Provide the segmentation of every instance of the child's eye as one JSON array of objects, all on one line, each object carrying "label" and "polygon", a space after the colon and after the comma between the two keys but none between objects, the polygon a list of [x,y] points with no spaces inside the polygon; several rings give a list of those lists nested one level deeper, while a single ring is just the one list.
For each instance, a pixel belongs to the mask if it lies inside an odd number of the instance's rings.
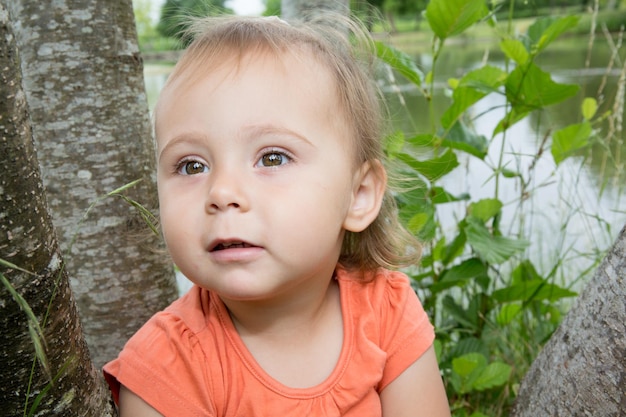
[{"label": "child's eye", "polygon": [[286,154],[282,152],[276,151],[271,151],[263,154],[257,163],[257,166],[266,167],[275,167],[283,165],[288,163],[291,161],[291,157]]},{"label": "child's eye", "polygon": [[204,163],[197,161],[182,161],[177,168],[177,173],[184,175],[194,175],[203,173],[208,172],[208,167]]}]

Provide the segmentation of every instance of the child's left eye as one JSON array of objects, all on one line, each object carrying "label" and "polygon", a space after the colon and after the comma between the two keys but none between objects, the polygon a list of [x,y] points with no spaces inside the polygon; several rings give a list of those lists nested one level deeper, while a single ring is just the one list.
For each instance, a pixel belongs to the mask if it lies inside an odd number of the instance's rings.
[{"label": "child's left eye", "polygon": [[268,167],[275,167],[283,165],[291,161],[290,157],[284,153],[275,151],[271,151],[273,152],[268,152],[262,155],[258,162],[257,161],[257,166]]}]

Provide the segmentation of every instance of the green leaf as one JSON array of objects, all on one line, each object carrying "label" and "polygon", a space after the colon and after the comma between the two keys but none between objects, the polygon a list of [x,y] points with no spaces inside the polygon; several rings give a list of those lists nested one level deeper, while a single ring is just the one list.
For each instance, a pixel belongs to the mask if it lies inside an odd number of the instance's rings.
[{"label": "green leaf", "polygon": [[578,24],[579,18],[578,16],[566,16],[564,17],[545,17],[539,18],[528,28],[528,36],[533,44],[533,47],[537,53],[543,50],[563,33],[570,29],[574,28]]},{"label": "green leaf", "polygon": [[526,48],[522,42],[516,39],[504,39],[500,44],[500,49],[504,52],[506,56],[514,61],[519,65],[523,65],[527,63],[529,59],[529,54]]},{"label": "green leaf", "polygon": [[432,71],[428,71],[426,74],[425,80],[424,80],[426,84],[430,84],[434,81],[433,80],[434,75]]},{"label": "green leaf", "polygon": [[451,347],[447,355],[448,358],[453,358],[462,356],[469,353],[479,353],[487,357],[489,354],[489,348],[484,342],[477,338],[473,337],[467,337],[460,340]]},{"label": "green leaf", "polygon": [[473,330],[475,330],[475,324],[468,318],[467,313],[459,304],[457,304],[451,296],[447,295],[442,299],[442,305],[444,309],[446,314],[451,317],[463,326]]},{"label": "green leaf", "polygon": [[471,106],[487,95],[494,92],[498,92],[498,88],[502,86],[506,79],[507,73],[498,68],[487,65],[469,72],[463,76],[454,90],[452,96],[453,102],[441,118],[442,126],[447,129]]},{"label": "green leaf", "polygon": [[473,387],[475,390],[482,391],[503,385],[508,381],[512,370],[511,366],[502,362],[492,362],[483,369],[477,378],[473,382]]},{"label": "green leaf", "polygon": [[431,0],[426,9],[425,16],[433,32],[442,40],[461,33],[472,25],[488,15],[488,10],[485,4],[484,0]]},{"label": "green leaf", "polygon": [[568,157],[572,156],[578,151],[588,146],[590,137],[592,132],[592,128],[590,122],[586,120],[578,124],[573,124],[554,132],[551,150],[555,163],[558,164]]},{"label": "green leaf", "polygon": [[408,80],[419,87],[423,84],[424,75],[417,66],[413,58],[407,54],[391,46],[385,44],[379,41],[375,41],[376,52],[378,57],[379,58],[401,74]]},{"label": "green leaf", "polygon": [[403,132],[396,132],[385,137],[384,147],[387,154],[393,157],[404,147],[405,139]]},{"label": "green leaf", "polygon": [[451,194],[444,189],[445,188],[435,186],[431,190],[429,194],[431,200],[433,204],[442,204],[467,200],[471,197],[466,193],[456,196]]},{"label": "green leaf", "polygon": [[440,178],[451,171],[459,165],[457,158],[454,152],[450,149],[439,157],[424,161],[419,161],[407,154],[403,153],[398,154],[398,159],[406,163],[410,167],[421,174],[431,182]]},{"label": "green leaf", "polygon": [[564,298],[573,297],[577,295],[577,293],[548,282],[544,280],[533,280],[513,285],[494,291],[492,297],[497,301],[502,303],[520,301],[525,302],[545,300],[554,301]]},{"label": "green leaf", "polygon": [[440,146],[441,142],[440,138],[431,134],[420,134],[407,139],[407,142],[413,145],[411,146],[432,148]]},{"label": "green leaf", "polygon": [[459,233],[448,246],[447,245],[442,255],[442,262],[445,266],[450,263],[459,256],[463,253],[467,239],[466,235],[464,231],[464,223],[459,225]]},{"label": "green leaf", "polygon": [[477,157],[482,160],[486,156],[488,149],[488,142],[485,136],[477,134],[476,132],[469,129],[462,122],[456,122],[447,133],[444,139],[442,140],[441,145],[454,149],[460,150]]},{"label": "green leaf", "polygon": [[530,260],[523,260],[511,273],[512,280],[510,281],[514,284],[517,284],[528,281],[538,280],[542,280],[544,279],[537,271],[533,264]]},{"label": "green leaf", "polygon": [[434,212],[427,212],[414,215],[407,223],[409,223],[412,225],[406,227],[411,231],[411,227],[415,227],[417,229],[413,232],[421,242],[426,242],[430,241],[436,237],[437,224],[434,218]]},{"label": "green leaf", "polygon": [[396,195],[396,199],[400,208],[407,206],[418,208],[428,205],[428,206],[432,206],[432,205],[428,196],[429,190],[427,185],[424,181],[419,178],[415,178],[413,182],[413,187],[401,193]]},{"label": "green leaf", "polygon": [[429,241],[434,238],[437,225],[434,218],[435,208],[427,196],[428,190],[424,184],[424,187],[420,187],[401,194],[396,197],[398,202],[399,210],[399,216],[403,224],[420,239],[424,241]]},{"label": "green leaf", "polygon": [[579,91],[579,86],[574,84],[561,84],[553,81],[550,74],[541,70],[538,66],[531,62],[526,65],[516,67],[509,75],[505,83],[505,91],[507,99],[512,105],[511,109],[498,124],[493,133],[494,136],[499,133],[509,128],[524,118],[532,111],[541,109],[547,106],[561,102],[575,95]]},{"label": "green leaf", "polygon": [[555,104],[575,95],[579,91],[579,86],[574,84],[561,84],[553,81],[550,74],[541,70],[538,66],[530,62],[527,66],[517,66],[508,76],[505,85],[505,89],[507,98],[511,103],[516,113],[521,114]]},{"label": "green leaf", "polygon": [[596,99],[592,97],[586,97],[583,101],[581,105],[581,111],[584,119],[588,121],[592,119],[595,115],[597,111],[598,105]]},{"label": "green leaf", "polygon": [[477,370],[481,370],[487,366],[487,360],[482,354],[473,352],[464,355],[453,359],[452,362],[452,367],[453,371],[463,378],[468,378],[471,374]]},{"label": "green leaf", "polygon": [[419,234],[428,222],[430,216],[426,213],[416,213],[411,217],[407,223],[407,226],[410,232],[414,234]]},{"label": "green leaf", "polygon": [[485,226],[477,220],[471,221],[474,219],[468,218],[468,223],[465,229],[468,242],[473,249],[482,259],[491,264],[500,264],[504,262],[514,255],[523,251],[527,248],[530,242],[520,239],[514,239],[501,236],[493,236]]},{"label": "green leaf", "polygon": [[442,259],[442,254],[446,244],[446,238],[447,237],[443,236],[433,245],[431,252],[431,256],[434,261],[438,261]]},{"label": "green leaf", "polygon": [[497,215],[500,211],[503,205],[501,201],[497,199],[484,199],[470,204],[468,208],[468,212],[471,216],[479,219],[485,222]]},{"label": "green leaf", "polygon": [[504,168],[501,170],[501,174],[506,178],[522,178],[522,174],[520,172],[514,171]]},{"label": "green leaf", "polygon": [[561,322],[561,311],[553,305],[547,305],[545,306],[546,310],[545,315],[548,319],[553,325],[558,326]]},{"label": "green leaf", "polygon": [[518,303],[512,304],[507,304],[502,307],[499,312],[496,319],[497,323],[502,326],[507,325],[520,313],[522,309],[522,305]]},{"label": "green leaf", "polygon": [[524,109],[516,109],[514,108],[510,110],[498,124],[494,130],[492,137],[503,131],[509,128],[519,121],[526,117],[532,109],[528,108]]},{"label": "green leaf", "polygon": [[471,258],[442,272],[440,280],[431,286],[432,291],[436,292],[455,286],[461,286],[468,282],[477,278],[487,276],[488,270],[486,265],[477,258]]},{"label": "green leaf", "polygon": [[467,393],[473,390],[474,381],[478,378],[487,365],[487,361],[486,357],[479,353],[471,353],[452,359],[452,372],[451,376],[455,376],[459,378],[457,391],[461,393]]},{"label": "green leaf", "polygon": [[442,344],[440,340],[436,339],[433,341],[433,345],[435,352],[436,356],[438,359],[439,362],[442,355]]}]

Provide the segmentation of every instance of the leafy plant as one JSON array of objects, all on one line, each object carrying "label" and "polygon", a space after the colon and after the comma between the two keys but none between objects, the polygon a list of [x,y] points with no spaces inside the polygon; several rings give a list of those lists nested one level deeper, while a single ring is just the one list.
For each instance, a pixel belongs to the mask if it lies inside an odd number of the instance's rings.
[{"label": "leafy plant", "polygon": [[[505,415],[514,400],[517,386],[540,347],[550,336],[560,322],[562,301],[577,294],[554,283],[559,263],[543,277],[527,257],[528,240],[523,231],[513,234],[504,232],[501,223],[504,204],[499,197],[501,181],[516,181],[525,194],[532,173],[512,169],[503,163],[504,143],[513,139],[509,132],[512,126],[536,112],[573,97],[579,92],[579,86],[555,81],[550,73],[539,66],[537,59],[559,36],[577,26],[578,16],[537,18],[524,34],[516,35],[500,30],[491,11],[483,0],[431,0],[424,14],[433,33],[431,70],[424,74],[410,56],[381,42],[376,42],[377,56],[415,87],[429,104],[430,130],[408,138],[401,132],[394,133],[387,141],[387,156],[401,164],[404,175],[417,185],[397,194],[401,217],[407,227],[427,244],[421,266],[411,273],[416,288],[423,294],[422,301],[435,322],[438,333],[436,348],[454,415],[459,416]],[[498,48],[506,58],[504,66],[487,63],[448,81],[450,102],[437,120],[433,102],[438,58],[447,41],[480,22],[490,25],[499,40]],[[582,102],[581,121],[554,131],[539,144],[534,159],[551,156],[557,166],[566,159],[589,147],[597,135],[597,101],[589,96]],[[474,200],[467,194],[455,195],[444,188],[442,179],[458,166],[460,152],[486,163],[495,181],[494,197]],[[503,103],[504,114],[494,126],[490,139],[480,134],[473,127],[472,107],[488,95],[498,95]],[[452,203],[465,203],[465,215],[453,225],[443,224],[437,215],[438,207]],[[490,147],[501,141],[498,163],[490,165],[486,160]],[[550,138],[550,153],[542,152]]]}]

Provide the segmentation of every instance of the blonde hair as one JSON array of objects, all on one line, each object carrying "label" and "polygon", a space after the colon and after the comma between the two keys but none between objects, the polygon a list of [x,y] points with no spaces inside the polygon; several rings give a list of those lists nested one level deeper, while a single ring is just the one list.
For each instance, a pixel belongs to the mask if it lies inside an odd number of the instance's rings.
[{"label": "blonde hair", "polygon": [[[185,34],[192,42],[183,54],[169,77],[164,89],[180,78],[184,78],[184,82],[190,82],[221,65],[226,57],[236,58],[235,62],[240,63],[244,55],[261,52],[268,52],[277,56],[289,52],[304,50],[329,70],[336,84],[337,97],[352,136],[355,151],[355,163],[359,166],[365,162],[384,161],[385,157],[382,147],[383,127],[383,114],[380,95],[373,76],[375,59],[373,40],[358,21],[327,12],[308,16],[306,21],[286,22],[276,17],[265,18],[229,16],[194,19]],[[381,267],[395,269],[417,263],[421,250],[419,242],[399,224],[395,201],[388,188],[385,193],[379,215],[364,231],[357,233],[346,231],[339,260],[343,268],[362,270],[371,270]]]}]

